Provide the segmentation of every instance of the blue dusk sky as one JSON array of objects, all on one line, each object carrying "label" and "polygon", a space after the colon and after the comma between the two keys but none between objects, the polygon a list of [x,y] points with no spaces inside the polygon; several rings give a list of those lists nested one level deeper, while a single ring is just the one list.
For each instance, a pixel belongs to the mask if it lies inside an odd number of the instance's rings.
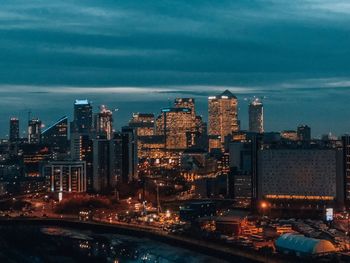
[{"label": "blue dusk sky", "polygon": [[269,0],[211,1],[207,0],[175,1],[61,0],[0,0],[0,136],[5,137],[8,133],[8,124],[10,116],[18,116],[21,121],[21,130],[24,130],[29,110],[47,125],[64,115],[72,116],[73,101],[77,98],[86,98],[92,101],[96,111],[100,103],[119,110],[115,116],[116,128],[126,124],[132,112],[151,112],[157,114],[161,107],[167,106],[175,97],[195,97],[197,106],[197,112],[207,119],[207,95],[215,95],[227,88],[239,98],[239,116],[243,128],[247,128],[247,103],[253,96],[264,97],[265,131],[295,129],[298,124],[309,124],[315,137],[330,132],[339,135],[350,131],[350,14],[350,2],[346,0],[340,1],[306,0],[298,1]]}]

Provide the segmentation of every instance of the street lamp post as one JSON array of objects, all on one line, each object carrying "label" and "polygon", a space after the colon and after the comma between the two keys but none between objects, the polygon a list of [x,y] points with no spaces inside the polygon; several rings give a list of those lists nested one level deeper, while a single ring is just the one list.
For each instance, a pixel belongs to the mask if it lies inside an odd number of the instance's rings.
[{"label": "street lamp post", "polygon": [[263,218],[265,215],[265,211],[268,207],[268,203],[264,201],[262,201],[260,205],[260,206],[262,213]]},{"label": "street lamp post", "polygon": [[161,211],[161,209],[159,195],[159,186],[160,185],[156,184],[157,196],[157,209],[158,215]]},{"label": "street lamp post", "polygon": [[160,197],[159,194],[159,186],[160,186],[164,185],[161,183],[157,183],[157,181],[155,181],[156,187],[156,191],[157,205],[157,209],[158,215],[161,211]]}]

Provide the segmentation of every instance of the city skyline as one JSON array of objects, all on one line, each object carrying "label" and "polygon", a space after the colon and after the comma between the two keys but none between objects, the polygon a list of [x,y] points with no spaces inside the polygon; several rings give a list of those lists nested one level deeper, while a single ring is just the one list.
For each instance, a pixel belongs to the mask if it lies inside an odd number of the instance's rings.
[{"label": "city skyline", "polygon": [[198,104],[198,113],[206,119],[205,98],[227,88],[242,101],[240,112],[243,127],[247,127],[244,121],[246,112],[243,99],[250,96],[265,97],[266,130],[276,130],[289,129],[302,123],[310,125],[317,136],[330,132],[340,135],[350,131],[350,125],[345,121],[350,112],[346,105],[350,98],[348,51],[349,42],[347,25],[349,21],[350,5],[345,1],[334,1],[330,4],[322,0],[299,1],[295,3],[282,3],[278,1],[252,1],[248,3],[241,1],[223,1],[214,5],[209,1],[201,1],[200,5],[183,1],[154,1],[151,5],[133,2],[68,1],[64,3],[55,3],[44,1],[29,2],[22,0],[11,1],[3,1],[1,13],[0,42],[0,134],[4,137],[8,132],[1,127],[6,127],[9,117],[16,116],[22,120],[26,118],[29,109],[48,125],[60,117],[55,114],[71,116],[69,102],[77,98],[87,98],[93,101],[94,105],[105,104],[112,108],[119,108],[117,125],[127,122],[133,112],[158,112],[160,108],[167,106],[167,98],[186,97],[195,97]]},{"label": "city skyline", "polygon": [[265,0],[234,1],[184,0],[123,1],[119,0],[71,0],[59,1],[37,0],[1,0],[0,11],[0,233],[0,262],[182,262],[187,263],[210,262],[350,262],[350,66],[350,39],[349,35],[350,5],[349,0],[297,0],[293,1]]},{"label": "city skyline", "polygon": [[[73,118],[73,110],[72,105],[76,99],[87,99],[92,105],[94,114],[98,112],[101,105],[105,105],[114,112],[114,127],[117,131],[127,124],[133,113],[152,113],[156,115],[160,113],[162,108],[167,107],[177,98],[181,98],[190,97],[195,99],[196,103],[196,107],[198,115],[203,116],[204,121],[208,122],[208,97],[224,92],[223,88],[199,94],[198,88],[192,92],[187,92],[179,93],[172,90],[165,92],[155,89],[151,92],[144,93],[144,91],[138,89],[134,89],[130,91],[126,90],[120,92],[113,90],[102,90],[98,93],[86,94],[83,95],[76,92],[69,93],[57,92],[30,92],[28,96],[33,96],[34,103],[27,107],[23,107],[26,101],[20,104],[21,110],[14,110],[14,108],[8,108],[0,114],[3,116],[0,120],[0,134],[1,138],[8,138],[9,134],[9,120],[13,117],[19,118],[20,126],[20,136],[27,136],[27,130],[28,114],[30,113],[31,118],[39,118],[46,128],[56,122],[59,118],[66,115],[71,121]],[[321,119],[314,121],[310,118],[301,117],[301,114],[306,115],[319,116],[319,112],[315,110],[311,110],[307,113],[304,112],[305,103],[301,102],[295,107],[295,98],[290,101],[280,99],[280,102],[272,102],[270,97],[264,96],[254,96],[258,93],[235,93],[235,89],[229,89],[238,99],[238,119],[243,130],[249,130],[249,103],[256,98],[261,99],[264,104],[264,129],[266,132],[273,131],[280,132],[284,130],[296,129],[298,125],[309,125],[312,129],[313,137],[319,138],[323,135],[330,133],[337,136],[347,134],[350,130],[346,121],[338,122],[339,115],[346,115],[346,111],[339,112],[330,110],[327,114],[334,114],[333,118],[326,121],[326,122]],[[328,101],[321,107],[328,108],[332,101]],[[45,97],[54,97],[56,103],[53,103]],[[337,106],[343,108],[347,104]],[[346,98],[341,98],[345,102]]]}]

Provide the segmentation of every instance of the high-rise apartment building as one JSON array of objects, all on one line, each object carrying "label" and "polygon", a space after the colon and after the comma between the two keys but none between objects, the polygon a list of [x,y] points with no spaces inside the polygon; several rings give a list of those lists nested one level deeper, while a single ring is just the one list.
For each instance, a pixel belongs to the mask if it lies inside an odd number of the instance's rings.
[{"label": "high-rise apartment building", "polygon": [[[154,114],[150,113],[133,113],[132,117],[129,122],[129,127],[133,128],[136,133],[137,137],[138,158],[142,158],[145,156],[145,152],[146,152],[147,155],[147,150],[148,145],[144,142],[149,141],[149,138],[154,136],[155,134],[155,119]],[[146,151],[143,151],[144,148]]]},{"label": "high-rise apartment building", "polygon": [[263,105],[261,101],[257,98],[256,97],[249,105],[249,131],[251,132],[262,133],[264,132],[263,123]]},{"label": "high-rise apartment building", "polygon": [[31,144],[35,144],[40,143],[41,135],[41,130],[42,122],[38,119],[33,119],[28,122],[28,142]]},{"label": "high-rise apartment building", "polygon": [[93,189],[93,143],[89,135],[85,135],[76,133],[72,133],[74,134],[71,134],[71,140],[70,149],[71,159],[75,161],[85,161],[86,165],[87,187],[87,191],[92,193]]},{"label": "high-rise apartment building", "polygon": [[156,134],[164,136],[165,140],[165,148],[168,150],[182,150],[202,144],[207,144],[202,142],[204,136],[206,132],[206,127],[202,120],[202,116],[197,116],[195,110],[195,100],[192,98],[176,98],[174,102],[174,107],[163,108],[160,114],[156,120]]},{"label": "high-rise apartment building", "polygon": [[138,179],[138,169],[137,171],[138,164],[137,143],[136,144],[137,137],[136,133],[134,129],[126,126],[122,128],[121,136],[122,148],[122,179],[125,183],[133,181]]},{"label": "high-rise apartment building", "polygon": [[114,182],[112,182],[111,174],[110,153],[110,144],[109,140],[105,139],[94,139],[93,142],[93,188],[94,192],[104,192],[110,190],[114,186]]},{"label": "high-rise apartment building", "polygon": [[54,152],[58,152],[63,153],[67,152],[68,144],[68,119],[65,115],[52,125],[47,128],[43,131],[41,135],[41,139],[42,143],[49,145],[53,150]]},{"label": "high-rise apartment building", "polygon": [[18,141],[20,137],[19,132],[19,119],[14,117],[10,119],[10,124],[9,137],[9,141],[12,142],[16,142]]},{"label": "high-rise apartment building", "polygon": [[155,119],[154,114],[148,113],[134,113],[132,117],[129,122],[129,127],[130,127],[134,128],[136,132],[138,137],[145,136],[151,136],[155,134]]},{"label": "high-rise apartment building", "polygon": [[310,141],[311,139],[311,128],[309,126],[305,125],[301,125],[297,127],[297,135],[299,140],[304,141]]},{"label": "high-rise apartment building", "polygon": [[100,112],[95,115],[95,125],[96,135],[98,136],[102,136],[108,139],[109,141],[112,137],[113,131],[113,124],[112,111],[108,109],[105,105],[101,105],[100,108]]},{"label": "high-rise apartment building", "polygon": [[209,129],[208,131],[209,135],[213,135],[220,136],[222,144],[225,140],[225,136],[229,135],[239,130],[238,111],[238,101],[236,97],[230,91],[226,90],[223,93],[217,96],[210,96],[208,99],[208,106],[209,112],[208,116],[209,124]]},{"label": "high-rise apartment building", "polygon": [[350,203],[350,135],[344,135],[343,137],[342,135],[343,153],[343,161],[344,181],[344,189],[345,201],[348,206]]},{"label": "high-rise apartment building", "polygon": [[122,184],[122,171],[123,159],[122,136],[121,132],[115,132],[113,135],[112,139],[110,141],[110,173],[111,173],[110,177],[114,185],[113,184],[114,189],[118,188],[120,184],[121,182]]},{"label": "high-rise apartment building", "polygon": [[165,145],[166,149],[179,150],[188,148],[188,136],[195,128],[195,123],[193,122],[192,113],[190,108],[163,108],[160,115],[157,120],[157,133],[164,136],[165,140]]},{"label": "high-rise apartment building", "polygon": [[78,193],[85,192],[87,187],[86,174],[86,166],[85,162],[81,161],[56,161],[52,162],[49,162],[43,166],[43,174],[46,178],[49,183],[49,191],[54,192],[71,192]]},{"label": "high-rise apartment building", "polygon": [[202,117],[197,115],[196,113],[195,106],[195,99],[193,98],[176,98],[174,102],[174,107],[177,108],[186,108],[191,109],[191,117],[194,124],[193,126],[192,124],[191,130],[187,132],[187,143],[188,147],[204,143],[201,140],[204,135],[206,135],[206,130],[205,123],[203,123]]},{"label": "high-rise apartment building", "polygon": [[71,124],[71,133],[89,134],[91,133],[93,125],[93,121],[92,106],[88,100],[76,100],[74,104],[74,119],[72,123]]},{"label": "high-rise apartment building", "polygon": [[177,108],[187,108],[191,109],[191,112],[194,119],[196,115],[195,106],[195,100],[192,98],[176,98],[174,102],[174,107]]}]

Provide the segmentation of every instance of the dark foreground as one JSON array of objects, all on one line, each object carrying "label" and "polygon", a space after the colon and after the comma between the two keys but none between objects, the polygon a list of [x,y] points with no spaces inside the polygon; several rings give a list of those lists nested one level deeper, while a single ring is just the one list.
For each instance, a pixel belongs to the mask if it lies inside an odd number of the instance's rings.
[{"label": "dark foreground", "polygon": [[226,262],[215,258],[200,254],[189,250],[171,246],[161,242],[151,240],[147,238],[131,237],[117,234],[101,233],[92,232],[87,230],[74,230],[67,228],[49,226],[45,227],[37,226],[0,226],[0,262],[102,262],[187,262]]}]

